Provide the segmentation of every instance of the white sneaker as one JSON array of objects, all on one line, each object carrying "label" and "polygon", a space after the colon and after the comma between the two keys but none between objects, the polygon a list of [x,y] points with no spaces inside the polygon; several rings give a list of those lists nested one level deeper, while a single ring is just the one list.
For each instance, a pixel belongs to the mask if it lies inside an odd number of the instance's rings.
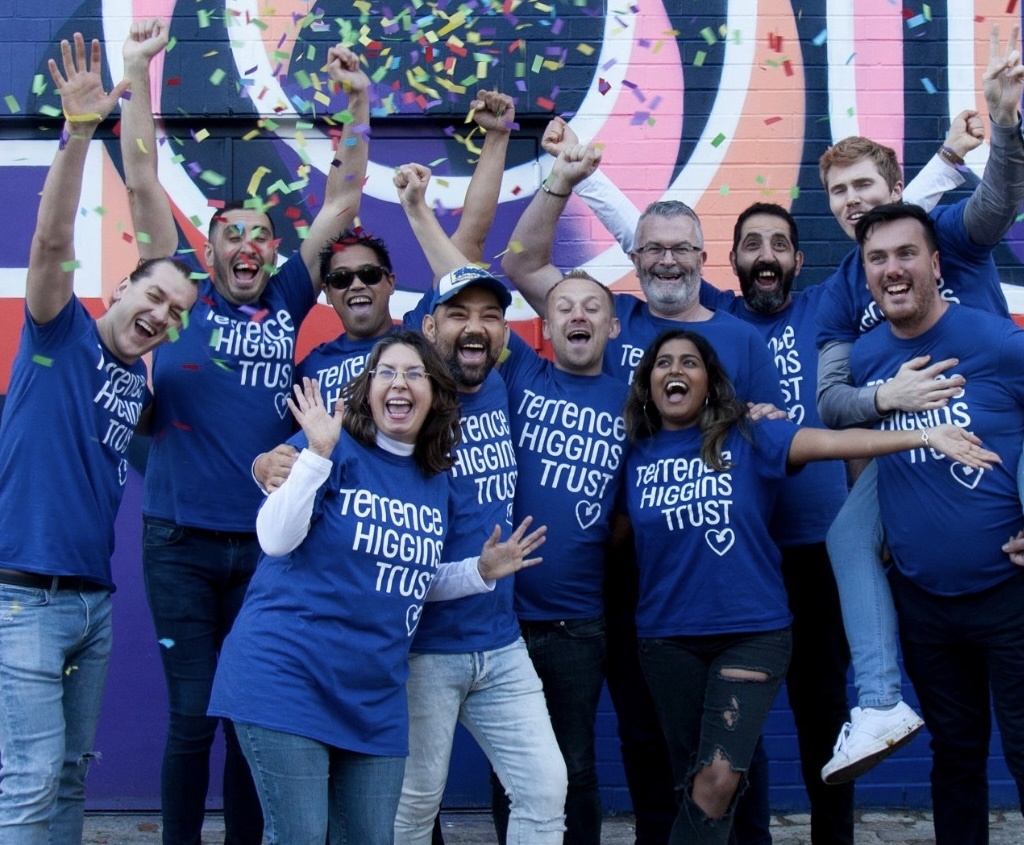
[{"label": "white sneaker", "polygon": [[851,721],[846,723],[840,733],[834,748],[834,755],[821,771],[822,780],[827,784],[836,784],[850,781],[867,772],[886,757],[910,741],[925,726],[923,721],[905,702],[901,701],[894,707],[886,710],[854,707],[851,712]]}]

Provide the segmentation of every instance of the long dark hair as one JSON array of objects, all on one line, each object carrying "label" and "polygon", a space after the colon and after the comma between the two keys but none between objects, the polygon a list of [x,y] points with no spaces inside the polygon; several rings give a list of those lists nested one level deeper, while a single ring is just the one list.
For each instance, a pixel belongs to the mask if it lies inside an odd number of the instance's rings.
[{"label": "long dark hair", "polygon": [[419,355],[430,378],[432,390],[432,405],[425,421],[416,438],[413,455],[420,469],[428,476],[443,472],[454,466],[454,451],[461,438],[460,409],[456,384],[443,361],[432,345],[420,333],[404,330],[399,330],[385,336],[373,347],[363,372],[344,387],[341,393],[345,403],[343,426],[353,438],[367,446],[374,445],[377,432],[368,401],[371,373],[376,367],[384,350],[393,345],[407,345]]},{"label": "long dark hair", "polygon": [[729,467],[722,458],[722,446],[730,430],[735,426],[747,437],[746,417],[747,407],[736,397],[735,390],[711,344],[701,334],[681,329],[664,331],[648,346],[634,372],[632,384],[624,408],[624,419],[628,436],[633,443],[653,436],[663,428],[662,418],[652,398],[650,383],[655,362],[663,346],[674,339],[689,341],[695,346],[705,366],[708,380],[708,391],[705,403],[698,416],[698,425],[702,433],[701,458],[709,466],[718,471],[726,471]]}]

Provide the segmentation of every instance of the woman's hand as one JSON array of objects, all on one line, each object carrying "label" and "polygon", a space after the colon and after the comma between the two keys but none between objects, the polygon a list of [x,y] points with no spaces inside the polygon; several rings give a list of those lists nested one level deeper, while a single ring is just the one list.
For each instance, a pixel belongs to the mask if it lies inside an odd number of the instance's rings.
[{"label": "woman's hand", "polygon": [[955,425],[945,424],[927,430],[928,438],[927,445],[946,456],[968,467],[979,469],[993,469],[993,465],[1001,462],[999,455],[982,447],[980,439],[972,433]]},{"label": "woman's hand", "polygon": [[526,517],[505,542],[500,542],[501,532],[500,526],[496,525],[492,534],[484,544],[478,563],[478,569],[481,576],[485,581],[494,581],[512,574],[521,569],[542,562],[542,557],[529,558],[546,540],[546,526],[542,526],[527,535],[526,532],[533,521],[532,517]]},{"label": "woman's hand", "polygon": [[294,385],[295,399],[287,398],[288,405],[307,438],[310,450],[321,457],[329,458],[340,437],[344,405],[339,398],[332,415],[323,404],[317,381],[304,376],[302,385]]}]

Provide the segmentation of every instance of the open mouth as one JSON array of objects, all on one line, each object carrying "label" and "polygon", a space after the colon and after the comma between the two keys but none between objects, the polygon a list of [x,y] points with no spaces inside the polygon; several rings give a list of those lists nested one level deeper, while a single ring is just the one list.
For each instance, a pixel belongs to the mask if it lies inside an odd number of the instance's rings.
[{"label": "open mouth", "polygon": [[482,363],[486,357],[486,344],[481,341],[471,340],[459,344],[458,349],[459,357],[463,360],[470,363]]},{"label": "open mouth", "polygon": [[257,276],[260,268],[258,264],[241,258],[232,265],[232,270],[233,274],[238,281],[244,283],[251,283]]},{"label": "open mouth", "polygon": [[758,287],[764,289],[773,289],[778,286],[781,274],[777,268],[764,267],[758,270],[755,274],[755,282]]},{"label": "open mouth", "polygon": [[157,335],[157,331],[149,322],[142,318],[140,318],[135,321],[134,327],[136,332],[147,339],[151,339]]},{"label": "open mouth", "polygon": [[368,295],[362,294],[354,295],[346,301],[346,306],[353,311],[364,310],[372,306],[372,300]]},{"label": "open mouth", "polygon": [[665,394],[670,401],[678,401],[684,398],[690,391],[690,387],[684,382],[680,380],[672,380],[665,384]]},{"label": "open mouth", "polygon": [[582,329],[573,329],[565,336],[571,345],[585,345],[591,338],[591,334],[588,330]]},{"label": "open mouth", "polygon": [[411,401],[407,399],[397,397],[388,400],[385,404],[385,408],[389,418],[396,422],[401,422],[406,420],[412,415],[413,407]]},{"label": "open mouth", "polygon": [[884,291],[887,296],[896,297],[901,296],[909,292],[911,285],[906,282],[902,282],[898,283],[892,284],[885,286]]}]

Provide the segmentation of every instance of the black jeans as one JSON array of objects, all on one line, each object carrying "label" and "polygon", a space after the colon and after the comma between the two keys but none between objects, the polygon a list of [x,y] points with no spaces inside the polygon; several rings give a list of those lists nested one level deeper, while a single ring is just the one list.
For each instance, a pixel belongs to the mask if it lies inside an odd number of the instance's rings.
[{"label": "black jeans", "polygon": [[792,615],[793,650],[786,681],[788,696],[796,727],[802,773],[811,808],[811,842],[815,845],[854,845],[854,783],[827,785],[821,780],[820,770],[832,756],[835,740],[848,717],[847,682],[850,658],[835,579],[825,542],[782,548],[782,570]]},{"label": "black jeans", "polygon": [[[225,533],[186,528],[164,520],[145,518],[143,562],[147,596],[154,619],[168,691],[170,717],[161,778],[163,840],[166,845],[200,845],[209,775],[209,756],[219,719],[207,717],[210,693],[221,646],[241,606],[260,551],[256,535]],[[263,817],[253,779],[230,722],[224,721],[226,753],[223,786],[226,844],[231,845],[259,845],[262,841]]]},{"label": "black jeans", "polygon": [[[700,843],[723,845],[729,841],[734,807],[746,786],[745,774],[754,755],[759,736],[788,667],[792,641],[788,627],[777,631],[663,638],[644,638],[639,641],[640,659],[671,754],[678,810],[669,841],[673,845]],[[720,818],[709,819],[691,798],[694,775],[711,761],[720,753],[742,777],[728,812]],[[730,668],[762,673],[763,679],[741,680],[726,675]]]},{"label": "black jeans", "polygon": [[[632,548],[628,552],[607,560],[605,589],[605,613],[607,636],[607,684],[616,714],[623,766],[636,822],[635,845],[667,845],[677,812],[672,765],[665,738],[658,720],[658,715],[639,661],[635,619],[639,590],[639,575]],[[747,775],[747,786],[734,815],[731,845],[771,845],[769,795],[770,784],[768,759],[759,738]]]},{"label": "black jeans", "polygon": [[[552,621],[520,621],[520,627],[532,661],[543,684],[545,697],[555,736],[567,767],[568,781],[565,845],[600,845],[603,808],[598,785],[594,744],[597,709],[604,678],[606,644],[604,617]],[[492,771],[492,809],[499,842],[505,843],[508,817],[508,800],[500,783]]]},{"label": "black jeans", "polygon": [[988,845],[988,787],[987,766],[991,728],[990,689],[1007,765],[1016,783],[1020,800],[1024,807],[1024,600],[1024,571],[1019,571],[1002,583],[980,593],[952,597],[925,592],[892,566],[889,574],[899,621],[905,668],[914,684],[932,740],[933,761],[931,783],[936,845]]}]

